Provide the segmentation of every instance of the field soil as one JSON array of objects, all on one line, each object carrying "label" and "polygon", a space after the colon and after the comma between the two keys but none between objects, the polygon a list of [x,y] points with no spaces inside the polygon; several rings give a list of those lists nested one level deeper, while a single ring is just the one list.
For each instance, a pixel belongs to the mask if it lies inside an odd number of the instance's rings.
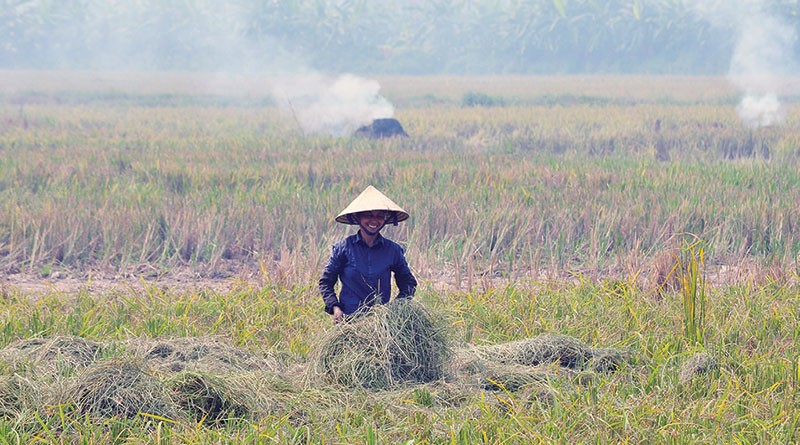
[{"label": "field soil", "polygon": [[133,272],[121,273],[101,270],[81,271],[53,271],[46,276],[32,271],[16,271],[12,273],[4,273],[0,282],[0,292],[6,294],[13,290],[29,295],[43,295],[49,293],[76,293],[85,291],[91,294],[140,292],[147,287],[155,287],[173,293],[185,293],[202,290],[210,290],[220,293],[229,292],[236,288],[259,287],[263,282],[261,271],[257,265],[245,263],[226,265],[224,272],[219,270],[212,273],[198,271],[190,267],[174,268],[167,270],[160,270],[150,267],[141,267]]},{"label": "field soil", "polygon": [[[141,292],[147,287],[155,287],[173,294],[187,293],[202,290],[211,290],[218,293],[230,292],[236,289],[259,288],[266,282],[262,269],[256,262],[230,261],[210,271],[187,266],[160,270],[151,266],[142,266],[124,273],[102,270],[79,271],[63,270],[52,271],[45,276],[41,273],[15,269],[11,272],[5,271],[0,276],[0,293],[7,294],[13,290],[32,296],[54,293],[76,293],[85,291],[91,294]],[[743,285],[764,285],[770,283],[782,286],[800,283],[800,270],[775,266],[769,267],[754,261],[740,261],[734,264],[714,264],[705,266],[703,275],[709,288]],[[531,277],[535,281],[569,283],[577,284],[582,278],[600,282],[607,279],[625,279],[623,272],[613,273],[614,277],[601,274],[577,275],[563,271],[555,272],[541,269],[536,277]],[[452,273],[443,272],[434,276],[418,273],[417,277],[422,285],[429,285],[438,291],[463,290],[467,281],[462,275],[460,284]],[[498,276],[487,280],[487,276],[475,276],[472,281],[473,286],[480,288],[501,287],[509,282],[519,282],[519,279],[509,279]],[[644,271],[635,278],[644,293],[651,291],[656,281],[652,272]]]}]

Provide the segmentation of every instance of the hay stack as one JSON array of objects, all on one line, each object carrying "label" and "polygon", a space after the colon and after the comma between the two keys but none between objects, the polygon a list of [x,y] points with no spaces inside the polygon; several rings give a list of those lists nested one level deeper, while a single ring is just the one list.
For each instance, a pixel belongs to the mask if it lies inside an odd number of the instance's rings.
[{"label": "hay stack", "polygon": [[349,387],[360,387],[372,389],[388,389],[404,382],[429,382],[442,378],[445,366],[452,353],[444,332],[420,303],[406,299],[392,300],[389,304],[374,307],[365,315],[337,325],[327,332],[316,347],[316,371],[330,382]]},{"label": "hay stack", "polygon": [[681,366],[679,378],[681,384],[689,384],[697,378],[707,374],[718,369],[718,362],[713,356],[705,352],[701,352],[695,354]]},{"label": "hay stack", "polygon": [[212,336],[202,337],[166,338],[161,339],[137,338],[127,341],[126,346],[134,355],[143,358],[153,370],[166,373],[191,372],[218,374],[224,374],[236,372],[259,370],[277,372],[283,370],[283,365],[276,359],[259,357],[241,348],[231,345],[229,341],[223,337]]},{"label": "hay stack", "polygon": [[37,407],[41,402],[42,396],[34,383],[23,377],[15,374],[8,376],[0,376],[0,416],[5,417],[14,417],[24,410]]},{"label": "hay stack", "polygon": [[631,357],[629,353],[610,348],[596,348],[591,351],[591,360],[589,364],[591,370],[601,373],[609,373],[618,371],[624,364],[631,361]]},{"label": "hay stack", "polygon": [[155,377],[148,373],[143,364],[137,360],[116,359],[96,364],[88,368],[76,378],[66,393],[80,413],[95,417],[112,417],[133,418],[141,412],[174,419],[177,415],[177,408],[166,389]]},{"label": "hay stack", "polygon": [[529,366],[534,366],[555,364],[572,369],[582,368],[588,360],[592,358],[592,349],[582,342],[570,336],[557,334],[542,334],[538,336],[513,342],[479,347],[475,351],[481,359],[502,364],[513,364]]},{"label": "hay stack", "polygon": [[251,417],[251,396],[254,387],[240,381],[232,380],[206,373],[196,372],[183,372],[176,375],[167,382],[167,386],[173,391],[174,397],[180,407],[188,412],[198,423],[221,424],[230,419],[238,419]]},{"label": "hay stack", "polygon": [[485,347],[467,346],[457,351],[451,364],[451,372],[457,381],[465,382],[483,389],[491,391],[509,391],[513,392],[529,386],[545,386],[555,377],[570,371],[566,369],[555,369],[551,366],[530,366],[517,363],[503,363],[499,361],[481,358],[481,354],[485,355]]},{"label": "hay stack", "polygon": [[0,353],[0,358],[14,368],[29,367],[37,373],[52,374],[58,374],[62,372],[70,372],[82,369],[91,365],[100,355],[102,348],[101,344],[84,338],[72,336],[58,336],[50,338],[35,338],[19,340],[6,346]]}]

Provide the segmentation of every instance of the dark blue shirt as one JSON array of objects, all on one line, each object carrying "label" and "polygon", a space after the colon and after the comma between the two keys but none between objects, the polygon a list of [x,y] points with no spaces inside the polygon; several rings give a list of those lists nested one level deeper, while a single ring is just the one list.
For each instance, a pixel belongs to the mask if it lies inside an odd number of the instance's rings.
[{"label": "dark blue shirt", "polygon": [[[331,255],[319,281],[319,288],[325,304],[325,311],[332,314],[334,306],[339,306],[345,314],[351,314],[364,307],[370,307],[377,302],[386,304],[390,299],[391,293],[391,273],[394,273],[395,282],[399,290],[397,298],[408,298],[413,296],[417,282],[406,261],[403,249],[400,245],[378,234],[371,249],[357,232],[340,241],[333,246]],[[338,280],[342,283],[338,298],[335,292],[334,287]]]}]

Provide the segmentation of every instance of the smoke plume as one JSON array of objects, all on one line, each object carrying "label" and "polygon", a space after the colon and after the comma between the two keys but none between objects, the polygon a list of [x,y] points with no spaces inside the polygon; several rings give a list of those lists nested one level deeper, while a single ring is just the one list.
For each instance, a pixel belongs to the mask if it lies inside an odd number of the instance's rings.
[{"label": "smoke plume", "polygon": [[[8,11],[0,11],[0,24],[6,20],[17,29],[35,29],[39,20],[37,3],[46,3],[49,16],[53,21],[30,48],[14,48],[15,62],[22,67],[90,71],[151,73],[165,78],[164,71],[186,72],[187,80],[180,86],[214,94],[223,86],[237,85],[235,78],[263,79],[261,91],[266,87],[275,101],[295,119],[305,134],[345,135],[374,119],[393,116],[393,106],[379,94],[379,83],[352,75],[324,76],[313,69],[314,63],[301,48],[286,48],[270,34],[269,19],[292,12],[293,7],[276,2],[198,0],[190,2],[165,2],[161,0],[140,0],[135,2],[98,0],[87,0],[79,2],[22,2]],[[0,28],[0,46],[6,41]],[[252,19],[259,14],[264,24]]]},{"label": "smoke plume", "polygon": [[349,74],[333,77],[312,73],[302,76],[296,76],[275,81],[272,86],[272,95],[281,107],[294,118],[305,134],[327,134],[337,136],[350,134],[359,127],[369,123],[375,119],[393,117],[394,109],[390,102],[379,94],[380,86],[377,81],[366,79]]},{"label": "smoke plume", "polygon": [[695,9],[701,16],[717,26],[731,28],[736,39],[728,73],[728,78],[744,96],[736,108],[737,114],[744,125],[753,128],[783,124],[785,117],[785,110],[779,99],[778,93],[782,77],[792,69],[795,63],[792,59],[792,47],[796,40],[796,34],[793,28],[780,17],[770,12],[764,0],[718,0],[695,3]]}]

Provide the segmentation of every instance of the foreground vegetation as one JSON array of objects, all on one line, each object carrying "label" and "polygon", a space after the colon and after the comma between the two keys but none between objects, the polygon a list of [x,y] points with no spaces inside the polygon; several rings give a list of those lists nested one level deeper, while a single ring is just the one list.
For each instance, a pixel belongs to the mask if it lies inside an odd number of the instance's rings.
[{"label": "foreground vegetation", "polygon": [[[786,125],[752,130],[741,127],[735,114],[736,97],[716,79],[605,78],[598,85],[590,78],[386,79],[383,84],[411,138],[384,141],[307,135],[258,92],[201,94],[149,84],[146,92],[123,88],[93,89],[80,81],[4,90],[0,107],[0,265],[7,279],[26,274],[54,284],[64,275],[86,281],[78,290],[35,292],[4,283],[0,316],[0,439],[7,443],[458,443],[646,442],[791,443],[800,440],[798,386],[800,379],[797,197],[800,193],[795,104],[789,102]],[[323,312],[314,282],[332,242],[350,231],[331,220],[368,183],[380,188],[411,213],[411,220],[385,232],[403,243],[421,284],[417,298],[438,319],[455,354],[432,382],[402,382],[378,389],[342,385],[312,377],[330,320]],[[108,369],[127,370],[172,394],[224,394],[230,402],[220,416],[193,416],[194,401],[175,411],[144,402],[141,410],[117,412],[70,398]],[[460,354],[537,338],[545,333],[566,336],[596,351],[614,351],[624,358],[612,367],[581,369],[558,363],[476,369]],[[189,269],[199,286],[166,286],[158,279]],[[123,279],[116,288],[96,287],[93,280],[111,275]],[[209,280],[229,282],[229,291],[202,287]]]},{"label": "foreground vegetation", "polygon": [[[363,389],[303,379],[304,371],[315,366],[314,353],[320,334],[333,328],[320,309],[313,288],[244,287],[223,295],[212,292],[165,292],[152,287],[143,293],[46,295],[34,301],[22,293],[7,292],[2,315],[3,343],[46,336],[73,336],[110,344],[145,338],[187,338],[189,346],[209,344],[199,337],[221,335],[229,355],[216,355],[211,367],[199,374],[152,367],[140,372],[175,389],[175,379],[197,378],[195,398],[229,401],[219,406],[246,420],[228,420],[224,417],[177,415],[167,418],[147,412],[123,412],[109,418],[91,406],[83,412],[71,404],[38,406],[36,401],[49,400],[41,381],[51,381],[49,388],[82,388],[87,373],[100,371],[120,355],[119,348],[102,353],[85,369],[60,365],[60,374],[45,380],[44,364],[7,367],[0,386],[3,403],[0,437],[6,443],[141,443],[577,443],[641,442],[678,443],[792,443],[800,439],[798,401],[798,287],[730,287],[708,291],[704,342],[698,346],[685,335],[682,298],[672,294],[661,300],[645,297],[627,282],[583,283],[560,286],[508,286],[485,292],[421,292],[417,299],[444,317],[452,343],[461,349],[521,340],[543,333],[566,334],[598,349],[611,348],[628,353],[630,359],[610,372],[575,371],[549,363],[526,372],[512,366],[476,380],[457,379],[454,370],[429,383],[408,383],[384,389]],[[283,365],[267,371],[252,365],[245,371],[226,358],[242,356],[243,350],[265,361],[280,359]],[[68,346],[77,340],[68,338],[60,350],[62,362],[70,359]]]}]

